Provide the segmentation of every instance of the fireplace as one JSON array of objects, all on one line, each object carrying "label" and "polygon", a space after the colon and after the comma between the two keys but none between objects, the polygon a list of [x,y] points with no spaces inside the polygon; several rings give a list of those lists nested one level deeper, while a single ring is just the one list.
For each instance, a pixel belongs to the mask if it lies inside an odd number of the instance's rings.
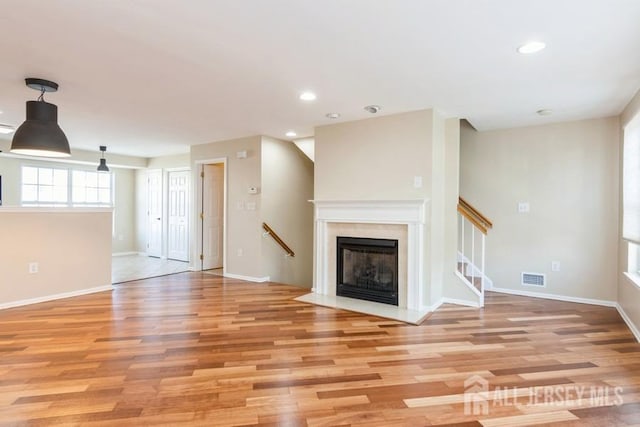
[{"label": "fireplace", "polygon": [[337,272],[336,295],[394,305],[398,306],[398,240],[348,237],[337,236]]}]

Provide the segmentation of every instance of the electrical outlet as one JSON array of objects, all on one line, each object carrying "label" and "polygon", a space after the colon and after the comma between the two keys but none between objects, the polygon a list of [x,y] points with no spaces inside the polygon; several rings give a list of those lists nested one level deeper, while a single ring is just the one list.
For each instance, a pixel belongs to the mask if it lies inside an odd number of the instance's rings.
[{"label": "electrical outlet", "polygon": [[530,207],[529,202],[522,202],[518,203],[518,212],[521,213],[527,213],[530,211]]},{"label": "electrical outlet", "polygon": [[551,270],[555,272],[561,271],[560,270],[560,262],[558,261],[552,261],[551,264]]},{"label": "electrical outlet", "polygon": [[243,249],[241,248],[239,249],[237,249],[237,255],[238,257],[242,257],[243,255]]},{"label": "electrical outlet", "polygon": [[414,180],[413,184],[414,188],[422,188],[423,184],[423,177],[421,176],[414,176]]},{"label": "electrical outlet", "polygon": [[38,273],[39,269],[39,266],[37,262],[32,262],[28,264],[28,270],[30,274],[33,274]]}]

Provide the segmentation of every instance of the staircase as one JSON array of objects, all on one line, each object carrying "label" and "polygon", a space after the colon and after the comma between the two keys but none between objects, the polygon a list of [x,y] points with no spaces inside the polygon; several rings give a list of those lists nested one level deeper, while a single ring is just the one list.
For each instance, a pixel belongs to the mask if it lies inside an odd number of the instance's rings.
[{"label": "staircase", "polygon": [[489,280],[485,273],[485,239],[488,232],[493,226],[492,222],[471,205],[462,198],[459,198],[458,208],[457,206],[459,231],[458,236],[458,258],[456,275],[479,297],[479,306],[484,307],[484,291]]}]

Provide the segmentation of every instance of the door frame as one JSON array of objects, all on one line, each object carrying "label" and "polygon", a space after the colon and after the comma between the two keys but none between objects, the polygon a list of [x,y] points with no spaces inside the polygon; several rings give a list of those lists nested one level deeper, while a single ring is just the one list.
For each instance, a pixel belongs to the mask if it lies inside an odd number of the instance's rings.
[{"label": "door frame", "polygon": [[203,191],[201,173],[205,164],[223,164],[223,252],[222,256],[223,262],[223,272],[226,272],[227,266],[227,228],[228,208],[227,210],[228,180],[228,157],[217,158],[198,160],[194,162],[196,166],[192,172],[192,188],[194,189],[192,217],[191,229],[193,230],[192,249],[191,247],[192,255],[190,263],[190,270],[195,271],[202,271],[202,262],[200,258],[200,253],[203,241],[202,236],[202,222],[200,217],[203,207]]}]

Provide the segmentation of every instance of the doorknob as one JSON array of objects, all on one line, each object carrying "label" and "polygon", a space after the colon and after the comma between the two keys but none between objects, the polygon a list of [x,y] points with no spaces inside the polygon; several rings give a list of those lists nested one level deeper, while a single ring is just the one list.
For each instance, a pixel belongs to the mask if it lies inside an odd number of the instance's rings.
[{"label": "doorknob", "polygon": [[155,219],[160,220],[162,219],[159,217]]}]

